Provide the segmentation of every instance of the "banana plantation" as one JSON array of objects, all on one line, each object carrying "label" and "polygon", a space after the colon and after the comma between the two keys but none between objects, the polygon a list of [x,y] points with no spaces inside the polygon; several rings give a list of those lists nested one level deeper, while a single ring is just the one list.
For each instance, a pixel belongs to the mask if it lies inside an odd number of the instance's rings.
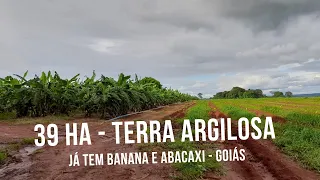
[{"label": "banana plantation", "polygon": [[80,112],[87,116],[98,115],[102,118],[110,118],[125,114],[149,109],[178,102],[183,102],[196,98],[187,94],[180,93],[179,91],[165,88],[162,88],[160,82],[150,77],[139,79],[136,75],[134,79],[121,73],[117,80],[113,78],[102,76],[97,79],[94,71],[92,77],[87,77],[80,81],[79,74],[70,79],[62,79],[57,72],[53,73],[49,71],[48,73],[42,72],[41,76],[36,76],[31,79],[26,79],[27,72],[21,75],[8,76],[4,78],[0,78],[0,112],[11,112],[15,113],[17,117],[22,117],[26,116],[37,117],[59,114],[64,114],[68,115],[73,112]]}]

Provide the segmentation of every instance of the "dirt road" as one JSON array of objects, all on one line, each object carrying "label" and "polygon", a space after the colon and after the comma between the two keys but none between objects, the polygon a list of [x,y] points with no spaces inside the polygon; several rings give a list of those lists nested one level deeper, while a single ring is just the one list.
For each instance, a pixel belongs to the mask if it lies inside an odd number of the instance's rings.
[{"label": "dirt road", "polygon": [[[116,144],[114,128],[109,121],[89,119],[83,119],[76,122],[88,122],[92,141],[92,146],[66,146],[64,142],[60,142],[56,147],[45,147],[40,150],[42,152],[31,154],[35,150],[22,149],[19,151],[19,155],[15,158],[21,158],[21,159],[2,168],[0,168],[0,179],[6,180],[19,179],[53,179],[57,180],[68,179],[93,179],[97,180],[102,179],[111,179],[115,180],[130,179],[168,179],[173,170],[170,165],[153,164],[143,165],[108,166],[78,167],[69,167],[69,155],[78,152],[79,154],[86,153],[103,153],[126,152],[137,152],[139,150],[136,144]],[[192,103],[185,103],[172,105],[156,110],[152,110],[136,115],[121,119],[118,121],[139,120],[155,120],[170,119],[170,118],[178,115],[188,107],[192,105]],[[29,125],[19,125],[1,124],[0,131],[5,133],[1,133],[0,138],[1,142],[8,142],[25,137],[33,137],[36,135],[33,131],[33,126]],[[64,122],[58,122],[59,134],[62,138],[65,132],[59,130],[64,130]],[[102,130],[106,132],[106,136],[98,136],[97,132]]]}]

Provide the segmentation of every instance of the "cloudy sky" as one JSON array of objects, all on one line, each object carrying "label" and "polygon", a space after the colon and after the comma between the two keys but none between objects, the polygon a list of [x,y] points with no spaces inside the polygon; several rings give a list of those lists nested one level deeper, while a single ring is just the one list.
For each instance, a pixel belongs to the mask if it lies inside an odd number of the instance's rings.
[{"label": "cloudy sky", "polygon": [[27,70],[33,75],[42,71],[55,70],[65,77],[70,77],[75,74],[91,75],[93,70],[100,74],[115,77],[121,72],[128,74],[136,73],[140,76],[151,76],[160,80],[165,86],[175,88],[188,93],[196,94],[200,92],[208,96],[220,91],[227,90],[235,86],[247,88],[261,88],[266,94],[271,90],[291,91],[295,94],[304,93],[320,92],[320,0],[157,0],[137,0],[133,1],[115,0],[91,1],[69,0],[32,0],[28,1],[8,0],[0,0],[0,76],[11,75],[15,73],[21,74]]}]

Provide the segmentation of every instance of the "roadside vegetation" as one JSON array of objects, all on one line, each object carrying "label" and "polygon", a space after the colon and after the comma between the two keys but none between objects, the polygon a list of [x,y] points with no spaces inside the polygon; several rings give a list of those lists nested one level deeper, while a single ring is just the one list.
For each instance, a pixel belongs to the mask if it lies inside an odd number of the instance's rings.
[{"label": "roadside vegetation", "polygon": [[281,123],[274,122],[275,131],[276,137],[273,141],[282,151],[306,167],[320,172],[320,118],[319,110],[320,108],[320,98],[292,98],[288,99],[278,98],[264,98],[262,99],[251,99],[217,100],[213,100],[213,102],[219,109],[221,111],[235,120],[241,117],[246,117],[249,119],[257,115],[253,111],[257,110],[268,113],[284,118],[287,122]]},{"label": "roadside vegetation", "polygon": [[23,75],[8,76],[4,78],[0,78],[0,119],[9,119],[17,117],[42,117],[50,115],[69,115],[76,112],[82,113],[86,116],[90,116],[94,114],[98,115],[102,118],[110,118],[125,114],[129,112],[136,112],[174,103],[186,101],[197,98],[186,94],[180,93],[179,91],[162,87],[161,83],[152,77],[147,77],[140,79],[136,75],[134,79],[121,73],[117,79],[103,76],[97,78],[95,72],[91,77],[87,77],[81,82],[79,74],[70,79],[62,79],[56,71],[53,75],[50,71],[48,73],[42,72],[41,76],[37,76],[27,80],[27,72]]},{"label": "roadside vegetation", "polygon": [[209,154],[215,155],[215,151],[217,147],[214,143],[210,142],[191,142],[189,141],[181,142],[181,137],[183,121],[186,119],[190,120],[192,127],[194,124],[194,120],[199,119],[210,120],[209,112],[212,111],[208,105],[208,101],[202,100],[197,102],[196,104],[188,109],[185,114],[185,117],[176,119],[172,119],[173,123],[175,138],[175,142],[160,143],[148,144],[142,144],[139,146],[140,150],[145,151],[185,151],[189,151],[204,150],[206,151],[206,162],[197,162],[179,163],[173,164],[173,166],[177,172],[170,178],[181,180],[192,180],[202,178],[205,172],[209,172],[208,171],[216,173],[218,175],[222,175],[222,164],[221,164],[215,160],[214,156],[211,158],[207,156]]},{"label": "roadside vegetation", "polygon": [[[220,174],[222,170],[222,165],[214,159],[215,155],[211,158],[206,156],[206,162],[186,163],[180,163],[174,164],[174,167],[182,174],[175,178],[179,179],[184,179],[191,180],[201,178],[206,171],[212,171]],[[178,126],[182,127],[184,119],[189,119],[192,125],[194,125],[194,120],[197,119],[210,120],[209,112],[212,111],[208,105],[208,101],[198,101],[196,105],[188,109],[184,118],[177,121],[180,125]],[[169,149],[175,151],[179,151],[184,150],[188,151],[193,150],[206,150],[206,153],[214,155],[216,147],[213,142],[190,142],[188,141],[184,142],[176,141],[176,142],[168,144]],[[181,131],[178,135],[178,141],[181,137]]]},{"label": "roadside vegetation", "polygon": [[4,163],[7,158],[7,153],[4,151],[0,150],[0,165],[2,165]]}]

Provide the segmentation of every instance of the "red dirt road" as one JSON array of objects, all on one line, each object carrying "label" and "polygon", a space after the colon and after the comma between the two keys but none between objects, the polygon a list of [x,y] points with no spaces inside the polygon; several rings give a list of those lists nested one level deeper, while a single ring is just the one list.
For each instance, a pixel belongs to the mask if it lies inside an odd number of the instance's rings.
[{"label": "red dirt road", "polygon": [[[82,166],[78,167],[69,167],[69,155],[78,152],[78,154],[89,153],[100,153],[129,152],[138,152],[139,150],[137,144],[126,144],[122,143],[117,145],[115,142],[115,135],[114,126],[112,126],[110,121],[96,120],[90,120],[89,125],[92,143],[92,146],[66,146],[64,141],[60,140],[58,145],[54,147],[45,147],[40,150],[43,152],[30,155],[31,154],[25,153],[29,156],[16,164],[12,163],[10,167],[0,168],[0,179],[4,180],[19,179],[53,179],[57,180],[70,179],[93,179],[97,180],[102,179],[159,179],[170,179],[170,175],[174,172],[170,165],[160,164],[136,165],[97,166],[87,167]],[[182,104],[176,104],[165,107],[160,110],[153,110],[119,120],[119,121],[138,120],[158,120],[169,119],[182,113],[186,108],[191,106],[194,103],[186,103]],[[24,137],[33,137],[36,135],[33,131],[33,126],[26,125],[18,126],[1,124],[1,130],[8,133],[0,135],[0,140],[7,141]],[[60,123],[59,128],[59,133],[63,135],[64,126]],[[106,136],[98,136],[97,131],[106,131]]]},{"label": "red dirt road", "polygon": [[[233,179],[246,180],[270,180],[313,180],[320,179],[319,175],[314,172],[307,170],[303,168],[293,161],[288,157],[281,153],[279,149],[269,140],[254,140],[250,138],[245,141],[237,140],[239,141],[225,141],[220,144],[221,149],[223,148],[232,149],[236,147],[239,149],[241,148],[246,150],[246,161],[226,162],[225,164],[227,171],[227,175],[221,179],[229,180]],[[226,118],[226,116],[222,113],[210,102],[209,105],[212,108],[211,117],[216,118]],[[233,124],[232,134],[237,135],[237,130],[236,123]],[[283,123],[285,121],[279,121]],[[207,174],[210,176],[210,173]]]},{"label": "red dirt road", "polygon": [[36,136],[35,132],[33,131],[34,125],[14,125],[7,123],[2,123],[4,122],[0,123],[0,141],[2,144],[19,141],[20,140],[23,138],[31,138]]}]

